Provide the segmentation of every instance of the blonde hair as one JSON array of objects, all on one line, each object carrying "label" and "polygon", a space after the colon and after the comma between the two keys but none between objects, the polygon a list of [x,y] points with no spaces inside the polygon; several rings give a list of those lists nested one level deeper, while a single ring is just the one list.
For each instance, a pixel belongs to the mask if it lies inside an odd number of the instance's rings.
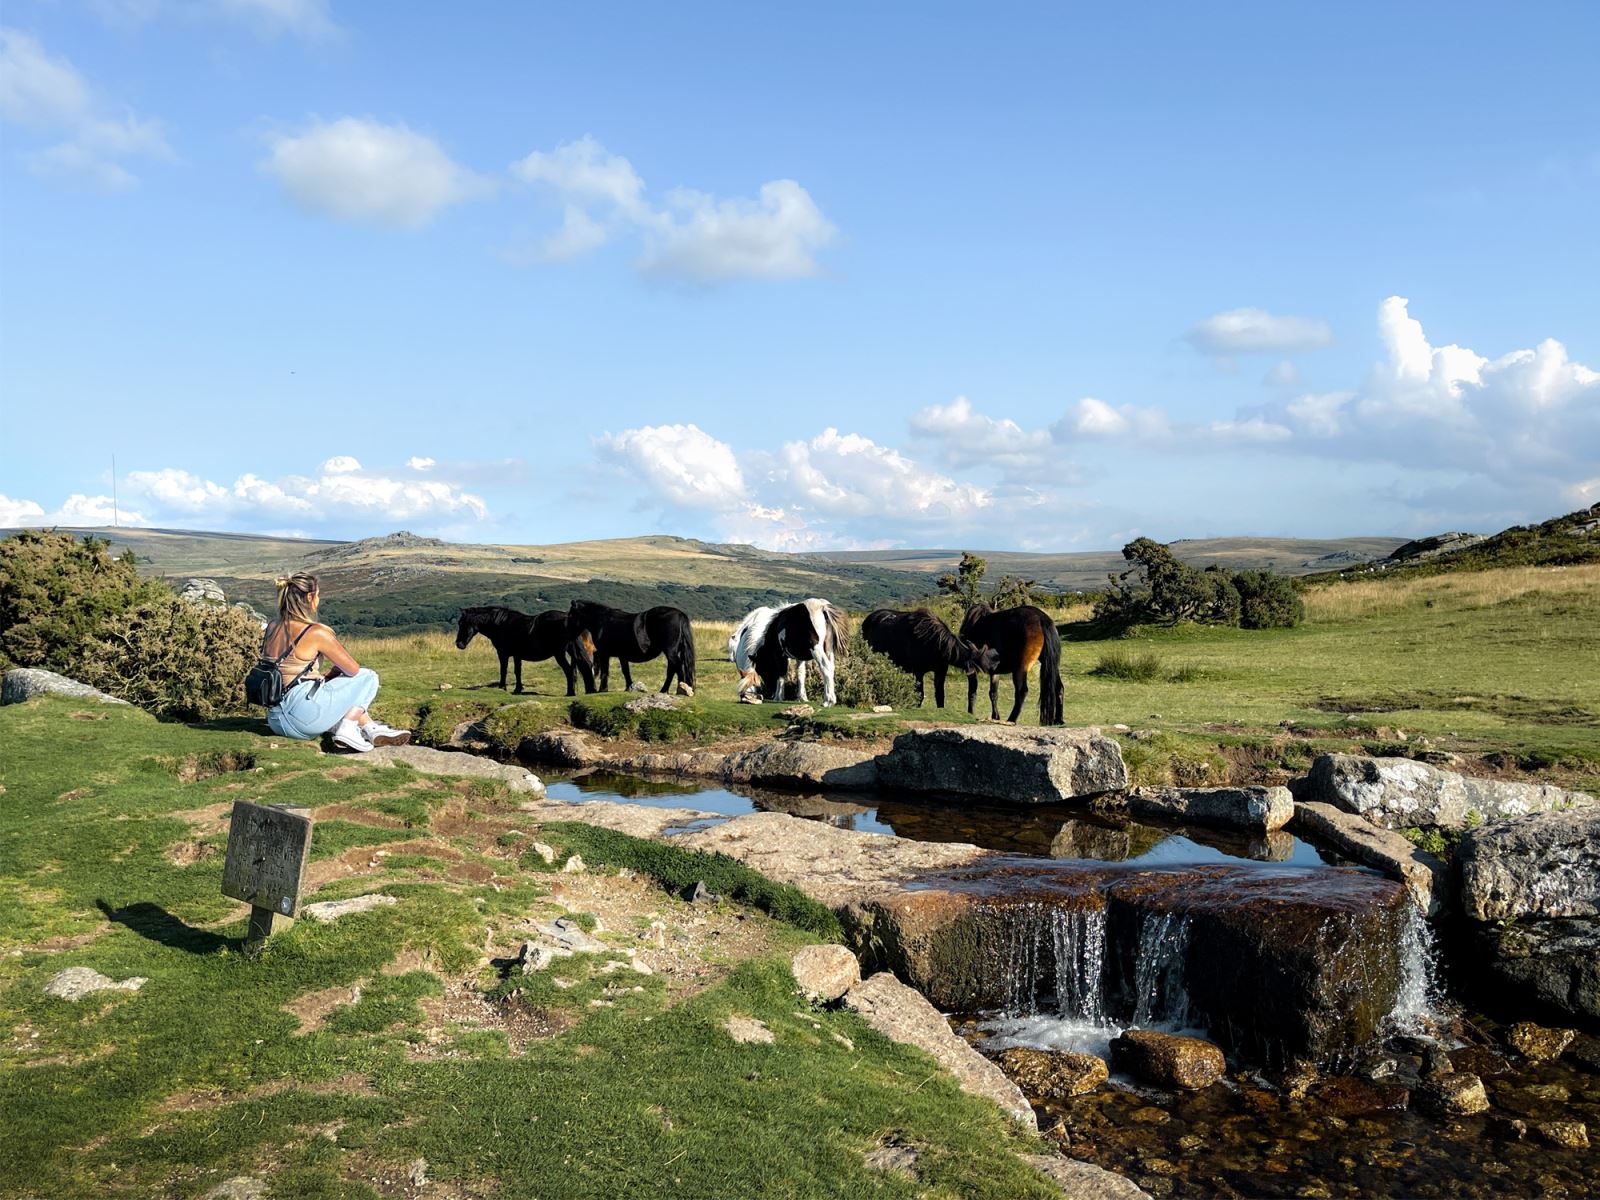
[{"label": "blonde hair", "polygon": [[319,591],[318,577],[308,572],[296,572],[285,578],[276,580],[278,591],[278,610],[281,622],[292,620],[308,623],[315,623],[316,604],[314,599]]}]

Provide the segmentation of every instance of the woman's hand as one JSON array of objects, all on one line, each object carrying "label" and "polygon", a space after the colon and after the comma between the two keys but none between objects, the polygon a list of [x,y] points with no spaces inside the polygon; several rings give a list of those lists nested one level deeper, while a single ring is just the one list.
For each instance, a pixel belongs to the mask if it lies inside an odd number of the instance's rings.
[{"label": "woman's hand", "polygon": [[353,676],[362,668],[328,627],[319,625],[311,637],[316,639],[314,647],[331,665],[338,674]]}]

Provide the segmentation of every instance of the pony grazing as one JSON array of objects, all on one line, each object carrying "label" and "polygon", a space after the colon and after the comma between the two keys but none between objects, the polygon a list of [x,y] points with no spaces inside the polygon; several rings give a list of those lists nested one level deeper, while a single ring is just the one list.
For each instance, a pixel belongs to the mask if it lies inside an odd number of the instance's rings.
[{"label": "pony grazing", "polygon": [[[1063,688],[1060,667],[1061,642],[1053,621],[1039,608],[1027,604],[997,612],[982,602],[969,608],[959,634],[982,650],[993,650],[999,658],[995,668],[984,668],[990,676],[989,692],[993,720],[999,720],[997,702],[997,671],[1009,671],[1013,678],[1015,702],[1007,721],[1015,724],[1028,691],[1027,672],[1036,661],[1040,666],[1039,720],[1041,725],[1063,725]],[[976,674],[969,676],[968,713],[973,714],[977,690]]]},{"label": "pony grazing", "polygon": [[499,687],[506,689],[508,659],[515,662],[516,694],[524,693],[521,671],[524,660],[536,662],[554,658],[565,676],[568,696],[575,695],[575,672],[583,672],[586,692],[594,691],[592,667],[567,634],[567,614],[560,610],[549,610],[533,616],[500,605],[464,608],[459,617],[456,648],[464,650],[475,635],[482,634],[490,641],[499,656],[500,668]]},{"label": "pony grazing", "polygon": [[806,700],[806,663],[815,662],[824,682],[824,707],[836,704],[835,670],[848,628],[844,614],[826,600],[813,598],[781,608],[759,607],[746,616],[729,638],[729,654],[740,673],[738,696],[758,695],[765,699],[780,699],[789,659],[798,662],[798,700]]},{"label": "pony grazing", "polygon": [[926,609],[904,612],[883,607],[868,614],[861,627],[863,638],[872,649],[884,654],[899,668],[915,677],[919,708],[925,701],[925,675],[933,673],[935,701],[938,708],[945,708],[945,681],[948,670],[953,666],[974,677],[978,671],[993,674],[999,667],[999,654],[992,648],[981,649],[953,633],[938,616]]},{"label": "pony grazing", "polygon": [[567,636],[577,643],[580,653],[598,664],[599,692],[608,691],[610,660],[616,658],[621,664],[625,688],[632,689],[630,665],[665,655],[668,669],[660,692],[670,691],[676,678],[680,692],[692,696],[695,679],[695,650],[692,626],[686,613],[672,606],[657,606],[640,613],[624,612],[593,601],[573,600],[566,615]]}]

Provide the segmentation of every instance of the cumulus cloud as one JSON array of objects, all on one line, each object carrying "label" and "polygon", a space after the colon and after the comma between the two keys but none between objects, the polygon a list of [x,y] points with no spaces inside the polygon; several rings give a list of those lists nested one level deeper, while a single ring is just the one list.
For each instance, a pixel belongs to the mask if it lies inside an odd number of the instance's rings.
[{"label": "cumulus cloud", "polygon": [[22,499],[12,499],[0,493],[0,528],[49,526],[96,527],[117,524],[129,526],[146,526],[151,523],[139,512],[117,507],[110,496],[73,494],[56,510],[48,512],[38,502]]},{"label": "cumulus cloud", "polygon": [[996,468],[1015,478],[1024,478],[1037,474],[1049,465],[1055,442],[1048,430],[1027,430],[1010,418],[995,418],[977,411],[966,396],[958,396],[948,404],[928,406],[913,415],[909,423],[913,434],[935,445],[941,461],[955,469],[983,466]]},{"label": "cumulus cloud", "polygon": [[298,133],[278,133],[268,136],[269,155],[259,166],[277,181],[287,197],[302,210],[340,220],[404,229],[421,228],[451,206],[484,193],[487,183],[453,161],[435,140],[400,123],[388,124],[369,118],[346,117],[331,122],[315,121]]},{"label": "cumulus cloud", "polygon": [[137,159],[169,160],[174,157],[159,123],[100,97],[68,60],[50,55],[35,38],[14,28],[0,28],[0,119],[30,132],[47,143],[23,152],[23,161],[35,174],[108,191],[126,190],[138,182],[128,163]]},{"label": "cumulus cloud", "polygon": [[1299,383],[1299,373],[1294,363],[1287,359],[1283,359],[1270,368],[1262,380],[1264,386],[1273,387],[1288,387]]},{"label": "cumulus cloud", "polygon": [[959,526],[993,502],[989,490],[933,472],[897,451],[857,434],[843,434],[831,426],[809,441],[786,442],[778,455],[772,481],[796,503],[824,513],[853,517],[872,516],[891,523],[935,521]]},{"label": "cumulus cloud", "polygon": [[732,447],[706,433],[693,423],[642,427],[602,436],[597,442],[603,455],[630,468],[671,504],[690,508],[729,511],[741,510],[749,503],[745,479]]},{"label": "cumulus cloud", "polygon": [[244,26],[264,40],[286,35],[317,43],[335,39],[342,33],[332,17],[328,0],[90,0],[92,7],[109,23],[116,25],[136,25],[164,18],[188,21],[225,22]]},{"label": "cumulus cloud", "polygon": [[1163,440],[1171,435],[1171,425],[1163,411],[1130,405],[1114,406],[1094,397],[1085,397],[1076,402],[1064,417],[1050,428],[1057,441],[1070,442],[1076,437],[1093,438],[1111,438],[1135,436],[1150,440]]},{"label": "cumulus cloud", "polygon": [[792,180],[775,180],[762,185],[755,198],[722,198],[683,187],[668,192],[659,204],[647,199],[645,183],[628,159],[611,152],[589,135],[549,151],[534,151],[510,166],[512,177],[546,192],[563,205],[561,227],[542,241],[532,259],[552,263],[579,257],[621,236],[637,236],[643,248],[634,265],[644,274],[711,285],[737,279],[788,279],[819,274],[815,254],[834,239],[836,232],[804,187]]},{"label": "cumulus cloud", "polygon": [[280,522],[287,517],[300,527],[374,521],[481,521],[489,515],[484,499],[453,482],[438,479],[398,478],[382,471],[368,471],[352,456],[335,456],[322,463],[315,475],[292,475],[270,480],[247,472],[230,483],[220,483],[179,468],[133,471],[126,476],[127,491],[146,502],[153,511],[171,519],[200,519],[209,525],[228,520]]},{"label": "cumulus cloud", "polygon": [[406,465],[413,470],[424,471],[428,470],[437,465],[436,460],[430,457],[414,456],[407,460]]},{"label": "cumulus cloud", "polygon": [[1187,340],[1198,350],[1211,355],[1229,355],[1243,353],[1290,353],[1320,348],[1333,343],[1332,329],[1324,319],[1296,316],[1278,316],[1257,308],[1245,307],[1215,314],[1195,324],[1186,334]]}]

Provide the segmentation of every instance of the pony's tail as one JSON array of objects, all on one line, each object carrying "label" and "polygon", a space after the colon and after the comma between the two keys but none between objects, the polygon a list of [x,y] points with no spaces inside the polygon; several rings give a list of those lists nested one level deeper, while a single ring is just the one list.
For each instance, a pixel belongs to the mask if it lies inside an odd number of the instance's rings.
[{"label": "pony's tail", "polygon": [[686,627],[682,635],[683,647],[681,656],[680,679],[692,689],[696,684],[696,650],[694,633],[692,625],[686,621]]},{"label": "pony's tail", "polygon": [[838,662],[848,635],[848,623],[845,614],[830,603],[823,608],[826,648],[833,659]]},{"label": "pony's tail", "polygon": [[1064,699],[1060,660],[1061,656],[1061,643],[1054,621],[1047,619],[1044,636],[1044,645],[1040,660],[1040,699],[1039,718],[1041,726],[1058,726],[1064,724]]}]

